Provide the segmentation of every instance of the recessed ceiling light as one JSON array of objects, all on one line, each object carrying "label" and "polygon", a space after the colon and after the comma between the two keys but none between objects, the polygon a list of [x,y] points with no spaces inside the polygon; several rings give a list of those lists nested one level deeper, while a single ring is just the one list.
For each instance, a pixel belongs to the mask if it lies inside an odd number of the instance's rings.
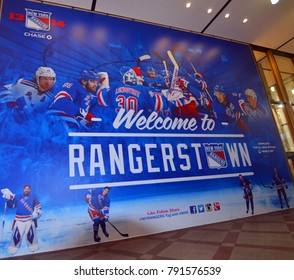
[{"label": "recessed ceiling light", "polygon": [[271,0],[271,2],[273,5],[278,3],[280,1],[278,0]]},{"label": "recessed ceiling light", "polygon": [[212,10],[211,8],[207,10],[208,15],[209,14],[213,11]]},{"label": "recessed ceiling light", "polygon": [[243,18],[243,23],[245,23],[249,20],[246,18],[244,20]]},{"label": "recessed ceiling light", "polygon": [[191,2],[187,2],[186,4],[186,8],[190,8],[191,6]]},{"label": "recessed ceiling light", "polygon": [[230,14],[226,13],[228,14],[225,14],[225,18],[229,18]]}]

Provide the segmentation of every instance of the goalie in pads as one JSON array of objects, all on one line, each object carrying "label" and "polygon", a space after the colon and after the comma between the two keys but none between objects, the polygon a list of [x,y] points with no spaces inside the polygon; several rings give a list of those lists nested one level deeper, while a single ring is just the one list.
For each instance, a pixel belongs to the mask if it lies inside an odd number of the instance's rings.
[{"label": "goalie in pads", "polygon": [[23,194],[16,195],[11,192],[8,188],[1,189],[2,197],[7,200],[7,208],[16,208],[16,215],[13,223],[12,230],[12,234],[10,242],[8,247],[7,252],[11,254],[16,254],[20,247],[23,237],[25,236],[27,243],[28,247],[30,251],[34,252],[39,249],[37,234],[36,230],[37,226],[37,219],[41,216],[42,212],[42,208],[40,203],[37,197],[31,194],[31,189],[30,185],[25,185]]}]

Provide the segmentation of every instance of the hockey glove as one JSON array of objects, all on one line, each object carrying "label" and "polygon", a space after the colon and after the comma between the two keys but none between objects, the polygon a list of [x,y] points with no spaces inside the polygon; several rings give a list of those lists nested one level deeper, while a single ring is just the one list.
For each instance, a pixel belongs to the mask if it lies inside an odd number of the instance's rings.
[{"label": "hockey glove", "polygon": [[34,210],[32,214],[32,219],[35,220],[39,218],[40,218],[40,217],[42,213],[42,209],[37,207],[34,207]]},{"label": "hockey glove", "polygon": [[98,72],[97,75],[98,75],[100,80],[99,81],[99,88],[107,88],[108,90],[109,86],[109,77],[107,72]]},{"label": "hockey glove", "polygon": [[92,118],[95,118],[95,116],[89,112],[86,112],[84,109],[80,108],[79,112],[75,115],[75,119],[79,120],[81,122],[85,122],[86,120],[86,124],[90,124],[92,122]]},{"label": "hockey glove", "polygon": [[15,196],[15,194],[14,194],[7,188],[3,189],[1,189],[1,191],[3,195],[2,197],[5,199],[9,200],[13,200]]},{"label": "hockey glove", "polygon": [[86,119],[90,125],[92,122],[92,118],[96,118],[95,117],[92,113],[88,113],[85,117],[85,121]]},{"label": "hockey glove", "polygon": [[183,79],[180,79],[179,82],[179,86],[181,89],[185,89],[188,90],[190,85],[190,84],[187,80]]},{"label": "hockey glove", "polygon": [[107,222],[109,218],[109,215],[107,213],[104,217],[104,221]]},{"label": "hockey glove", "polygon": [[92,194],[87,194],[85,198],[85,200],[88,204],[90,201],[92,196],[90,195]]},{"label": "hockey glove", "polygon": [[195,71],[194,76],[196,80],[202,79],[205,77],[200,73],[196,72]]}]

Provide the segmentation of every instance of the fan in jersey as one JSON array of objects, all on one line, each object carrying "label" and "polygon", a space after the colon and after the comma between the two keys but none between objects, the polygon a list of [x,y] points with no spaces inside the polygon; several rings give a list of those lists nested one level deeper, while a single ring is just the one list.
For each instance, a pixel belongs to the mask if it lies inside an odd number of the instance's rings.
[{"label": "fan in jersey", "polygon": [[138,67],[132,68],[128,67],[124,73],[123,71],[122,81],[116,82],[109,84],[109,80],[107,72],[101,72],[97,74],[100,76],[100,86],[97,92],[97,100],[99,105],[104,106],[108,106],[116,110],[117,113],[121,109],[128,111],[132,110],[136,113],[143,109],[146,112],[155,111],[159,112],[166,108],[167,108],[167,102],[163,96],[159,93],[154,90],[154,88],[145,86],[143,84],[144,79],[141,71]]},{"label": "fan in jersey", "polygon": [[74,126],[80,127],[80,125],[86,126],[91,124],[93,118],[96,118],[90,111],[91,106],[95,101],[92,94],[96,91],[98,84],[99,78],[95,72],[88,70],[83,70],[78,80],[68,81],[70,82],[65,82],[59,91],[55,96],[54,101],[50,107],[50,111],[47,112],[47,117],[53,119],[59,119],[68,125],[72,124]]},{"label": "fan in jersey", "polygon": [[53,100],[55,94],[54,91],[54,85],[56,81],[56,75],[53,69],[49,67],[45,67],[41,66],[37,70],[33,79],[29,80],[22,78],[18,80],[15,84],[11,84],[7,85],[0,89],[0,102],[2,108],[13,108],[14,112],[23,113],[27,113],[26,116],[33,112],[45,111],[49,106]]},{"label": "fan in jersey", "polygon": [[31,194],[31,189],[30,185],[25,185],[23,193],[15,195],[7,188],[1,190],[3,195],[2,197],[7,200],[7,208],[16,208],[16,215],[13,223],[12,230],[12,234],[10,242],[7,251],[11,254],[16,254],[21,246],[22,240],[24,238],[26,239],[29,250],[33,252],[37,251],[39,247],[36,228],[37,228],[37,219],[39,219],[42,213],[42,208],[38,198],[35,195]]},{"label": "fan in jersey", "polygon": [[234,93],[232,94],[227,94],[225,91],[223,86],[216,85],[214,89],[214,95],[216,96],[217,100],[214,105],[214,107],[216,114],[216,119],[219,124],[231,127],[234,127],[244,132],[249,132],[249,128],[247,124],[244,120],[242,115],[244,104],[244,100],[240,98],[239,94]]}]

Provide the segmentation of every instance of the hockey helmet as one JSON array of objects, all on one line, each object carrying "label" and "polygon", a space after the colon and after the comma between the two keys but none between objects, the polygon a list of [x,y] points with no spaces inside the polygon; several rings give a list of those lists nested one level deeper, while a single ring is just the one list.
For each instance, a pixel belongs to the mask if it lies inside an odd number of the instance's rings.
[{"label": "hockey helmet", "polygon": [[221,85],[216,85],[214,88],[214,96],[216,92],[220,92],[224,94],[225,95],[226,95],[224,87]]},{"label": "hockey helmet", "polygon": [[248,96],[252,96],[250,97],[256,98],[257,96],[254,90],[249,88],[248,87],[245,91],[245,95]]},{"label": "hockey helmet", "polygon": [[148,72],[152,72],[156,73],[155,67],[154,69],[152,66],[147,66],[146,69],[146,74]]},{"label": "hockey helmet", "polygon": [[40,66],[37,70],[35,74],[37,82],[39,82],[39,77],[53,77],[54,79],[54,83],[56,80],[56,74],[52,68],[48,67],[46,67]]},{"label": "hockey helmet", "polygon": [[141,70],[138,68],[129,68],[123,75],[123,83],[125,84],[134,85],[143,84],[144,79],[143,78]]},{"label": "hockey helmet", "polygon": [[90,80],[99,81],[99,77],[94,71],[88,70],[83,70],[80,75],[80,79],[83,79],[87,81]]},{"label": "hockey helmet", "polygon": [[45,90],[41,87],[39,78],[42,77],[49,77],[53,78],[53,83],[51,87],[53,86],[56,81],[56,74],[52,68],[48,67],[40,66],[36,71],[35,76],[35,80],[40,90]]}]

